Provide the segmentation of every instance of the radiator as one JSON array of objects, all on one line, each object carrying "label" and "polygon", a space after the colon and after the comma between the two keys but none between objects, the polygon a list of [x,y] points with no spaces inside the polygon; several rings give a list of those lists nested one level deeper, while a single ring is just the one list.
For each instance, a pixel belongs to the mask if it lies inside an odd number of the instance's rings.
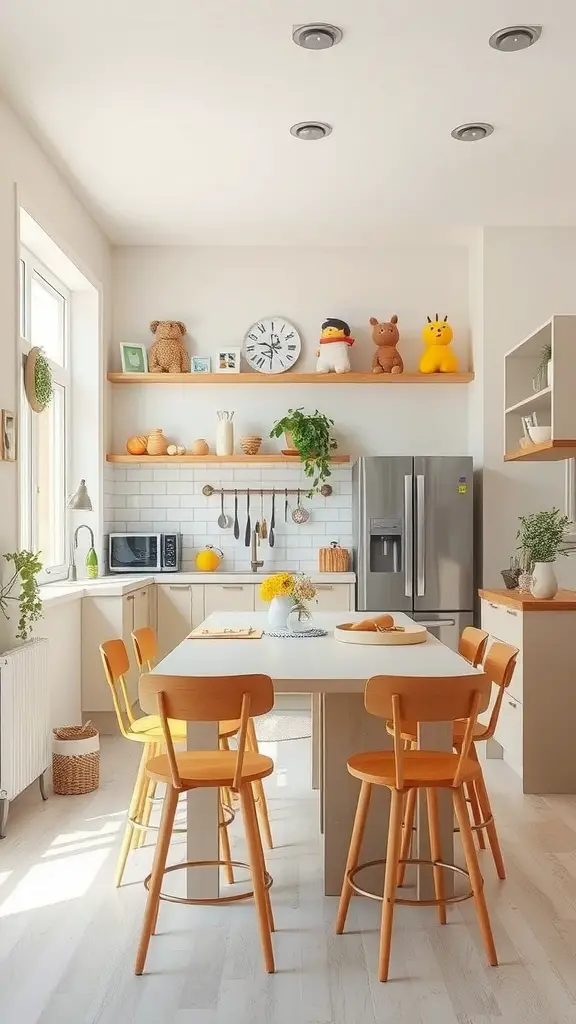
[{"label": "radiator", "polygon": [[38,639],[29,642],[18,648],[0,655],[0,801],[11,801],[49,768],[51,757],[50,697],[48,679],[48,639]]}]

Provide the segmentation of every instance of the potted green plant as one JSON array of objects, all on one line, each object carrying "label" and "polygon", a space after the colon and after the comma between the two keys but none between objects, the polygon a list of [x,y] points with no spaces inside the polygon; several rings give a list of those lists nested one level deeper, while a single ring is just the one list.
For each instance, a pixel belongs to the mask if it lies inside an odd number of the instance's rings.
[{"label": "potted green plant", "polygon": [[[38,573],[42,570],[42,563],[38,555],[26,550],[9,553],[3,556],[6,561],[13,563],[14,570],[8,582],[0,584],[0,610],[6,619],[10,618],[8,612],[9,602],[17,602],[19,607],[19,619],[16,637],[25,642],[30,636],[34,622],[42,616],[42,603],[39,592],[37,578]],[[18,594],[12,592],[19,587]]]},{"label": "potted green plant", "polygon": [[566,555],[567,551],[562,548],[565,533],[570,523],[569,517],[561,514],[560,509],[555,508],[519,517],[520,526],[517,534],[518,544],[524,555],[524,563],[533,566],[530,591],[535,598],[549,599],[555,596],[558,589],[558,585],[554,569],[554,563],[558,555]]},{"label": "potted green plant", "polygon": [[286,437],[287,447],[298,451],[306,474],[312,480],[310,493],[317,490],[330,475],[330,454],[337,446],[337,442],[330,434],[335,422],[316,409],[314,413],[306,414],[301,407],[296,409],[289,409],[287,414],[275,423],[270,432],[270,437],[278,438],[284,433]]}]

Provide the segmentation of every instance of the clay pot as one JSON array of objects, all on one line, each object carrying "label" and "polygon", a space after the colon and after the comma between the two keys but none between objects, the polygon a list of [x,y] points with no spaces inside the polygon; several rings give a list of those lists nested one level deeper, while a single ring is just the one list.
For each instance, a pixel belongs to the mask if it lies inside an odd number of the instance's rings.
[{"label": "clay pot", "polygon": [[209,446],[205,440],[201,438],[194,441],[193,440],[190,450],[192,454],[196,456],[200,456],[205,455],[209,453]]},{"label": "clay pot", "polygon": [[144,455],[147,451],[147,437],[142,435],[143,436],[134,436],[128,439],[126,443],[126,449],[129,454],[134,455]]},{"label": "clay pot", "polygon": [[168,445],[167,440],[163,434],[162,429],[158,428],[150,433],[147,444],[147,454],[153,456],[161,456],[166,454]]}]

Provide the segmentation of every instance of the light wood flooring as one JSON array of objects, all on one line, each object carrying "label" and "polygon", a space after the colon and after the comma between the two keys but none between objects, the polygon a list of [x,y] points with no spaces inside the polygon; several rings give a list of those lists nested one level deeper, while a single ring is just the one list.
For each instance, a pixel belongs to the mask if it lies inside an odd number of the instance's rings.
[{"label": "light wood flooring", "polygon": [[[321,896],[317,795],[309,790],[309,742],[296,741],[263,748],[277,759],[277,769],[269,787],[272,826],[277,846],[268,859],[275,882],[272,893],[277,929],[274,939],[277,973],[268,977],[263,970],[252,904],[205,909],[162,904],[158,936],[152,940],[145,976],[133,977],[134,954],[144,903],[144,889],[139,883],[150,863],[152,846],[132,856],[122,890],[113,888],[113,873],[125,808],[134,776],[136,751],[120,739],[103,741],[103,784],[99,791],[86,798],[52,798],[43,806],[34,787],[12,806],[7,839],[0,844],[0,1021],[4,1024],[280,1024],[522,1024],[576,1022],[576,797],[523,797],[516,776],[501,762],[488,763],[488,776],[509,876],[504,884],[496,880],[490,855],[481,855],[501,967],[494,969],[485,964],[471,902],[449,910],[449,925],[438,927],[434,910],[397,909],[389,984],[376,982],[379,905],[356,897],[350,913],[348,934],[336,938],[333,929],[337,901]],[[233,853],[245,860],[243,836],[233,825]],[[183,836],[173,842],[173,860],[183,859]]]}]

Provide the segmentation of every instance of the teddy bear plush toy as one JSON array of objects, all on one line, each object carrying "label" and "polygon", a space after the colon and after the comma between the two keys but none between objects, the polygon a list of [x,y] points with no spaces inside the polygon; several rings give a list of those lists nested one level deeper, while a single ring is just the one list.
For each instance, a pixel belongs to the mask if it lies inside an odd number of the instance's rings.
[{"label": "teddy bear plush toy", "polygon": [[372,366],[372,372],[376,374],[386,373],[399,374],[403,372],[403,361],[396,349],[399,339],[399,331],[397,326],[398,318],[395,314],[389,322],[380,322],[374,317],[369,318],[372,326],[372,339],[377,347],[373,357]]},{"label": "teddy bear plush toy", "polygon": [[187,331],[184,323],[179,321],[161,321],[155,320],[150,323],[150,329],[156,338],[149,351],[149,372],[185,373],[190,371],[190,359],[182,340]]},{"label": "teddy bear plush toy", "polygon": [[328,318],[323,322],[319,348],[316,352],[317,358],[316,373],[323,373],[335,372],[340,373],[350,372],[349,349],[354,343],[354,339],[350,335],[350,327],[345,321],[335,318]]}]

